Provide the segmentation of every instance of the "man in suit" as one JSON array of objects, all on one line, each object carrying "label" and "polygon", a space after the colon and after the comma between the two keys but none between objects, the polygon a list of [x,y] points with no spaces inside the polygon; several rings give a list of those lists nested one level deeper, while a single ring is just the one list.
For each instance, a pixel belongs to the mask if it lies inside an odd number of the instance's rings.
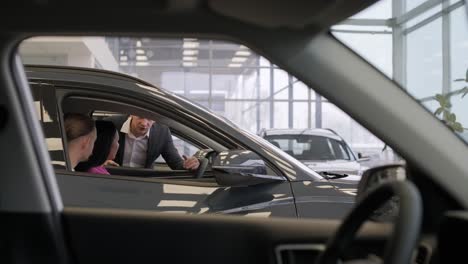
[{"label": "man in suit", "polygon": [[122,116],[111,117],[107,119],[112,121],[118,129],[120,134],[119,144],[119,149],[114,161],[119,165],[129,167],[152,168],[154,161],[161,155],[172,170],[196,170],[199,166],[199,160],[194,157],[187,158],[184,154],[183,159],[179,154],[173,143],[171,133],[168,127],[157,123],[152,120],[134,115],[128,117]]}]

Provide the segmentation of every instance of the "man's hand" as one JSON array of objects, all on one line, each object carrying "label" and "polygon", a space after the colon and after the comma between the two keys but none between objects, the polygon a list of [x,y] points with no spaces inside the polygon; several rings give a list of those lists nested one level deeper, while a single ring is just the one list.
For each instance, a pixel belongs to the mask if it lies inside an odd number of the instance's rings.
[{"label": "man's hand", "polygon": [[112,160],[106,160],[103,165],[106,166],[115,166],[119,167],[120,165]]},{"label": "man's hand", "polygon": [[199,168],[200,163],[198,159],[194,157],[188,157],[184,155],[182,155],[184,159],[184,165],[183,165],[185,169],[190,170],[195,170]]}]

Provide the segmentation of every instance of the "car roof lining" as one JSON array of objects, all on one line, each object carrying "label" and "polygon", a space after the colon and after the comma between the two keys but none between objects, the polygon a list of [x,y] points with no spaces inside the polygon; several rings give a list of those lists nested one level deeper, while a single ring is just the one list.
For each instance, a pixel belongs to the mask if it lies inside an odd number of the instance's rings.
[{"label": "car roof lining", "polygon": [[[132,114],[154,120],[175,130],[175,134],[184,139],[189,140],[183,135],[188,135],[197,141],[208,146],[214,150],[219,152],[227,149],[227,148],[203,134],[187,126],[167,117],[153,111],[147,110],[143,108],[107,99],[96,98],[92,98],[81,96],[68,96],[62,100],[62,110],[64,113],[71,112],[76,112],[89,114],[93,111],[107,111],[111,112]],[[189,142],[198,146],[197,142]]]},{"label": "car roof lining", "polygon": [[[99,2],[98,7],[106,7],[105,11],[114,15],[107,17],[108,25],[116,21],[111,18],[117,18],[121,20],[122,17],[142,19],[151,19],[164,16],[171,17],[179,16],[184,17],[190,16],[194,17],[214,17],[218,20],[232,20],[232,22],[239,23],[271,29],[285,28],[290,29],[301,29],[308,28],[320,31],[359,12],[378,0],[336,0],[332,1],[326,0],[292,0],[288,1],[278,0],[260,0],[256,2],[248,0],[188,0],[158,1],[136,0],[123,4],[113,1],[105,0]],[[4,7],[9,15],[14,16],[17,12],[31,16],[39,14],[47,18],[50,12],[59,17],[65,5],[59,1],[48,1],[26,0],[20,1],[18,5],[14,2]],[[92,8],[86,4],[92,4],[92,7],[96,7],[96,3],[89,1],[71,1],[66,4],[80,11],[86,10],[88,23],[101,16],[104,9]],[[39,19],[38,23],[28,24],[29,28],[49,22]],[[173,23],[169,21],[162,24],[166,27],[171,27]],[[100,19],[102,24],[107,22]],[[85,24],[86,21],[79,20]]]},{"label": "car roof lining", "polygon": [[[262,0],[255,2],[247,0],[207,0],[209,8],[219,14],[245,22],[268,28],[313,28],[322,29],[332,25],[364,9],[378,0],[363,0],[359,1],[341,0],[330,1],[326,0],[313,1],[307,0],[295,0],[291,1],[277,0]],[[262,5],[265,8],[257,8]]]}]

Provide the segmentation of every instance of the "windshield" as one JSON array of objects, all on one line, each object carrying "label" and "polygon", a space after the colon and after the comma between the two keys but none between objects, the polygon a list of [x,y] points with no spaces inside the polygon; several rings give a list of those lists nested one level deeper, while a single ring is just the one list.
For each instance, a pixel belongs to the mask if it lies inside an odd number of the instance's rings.
[{"label": "windshield", "polygon": [[330,138],[312,135],[276,135],[272,136],[266,136],[265,138],[274,145],[299,160],[311,161],[334,160],[351,160],[350,156],[344,143]]},{"label": "windshield", "polygon": [[338,39],[395,81],[416,100],[433,114],[451,130],[467,143],[468,137],[468,95],[468,65],[468,21],[464,1],[460,0],[429,1],[425,0],[414,1],[406,0],[381,0],[369,8],[331,28],[331,33]]}]

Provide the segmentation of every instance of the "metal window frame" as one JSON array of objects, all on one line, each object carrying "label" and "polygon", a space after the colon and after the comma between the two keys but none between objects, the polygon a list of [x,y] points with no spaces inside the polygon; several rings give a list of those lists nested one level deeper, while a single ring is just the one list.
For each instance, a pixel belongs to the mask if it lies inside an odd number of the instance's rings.
[{"label": "metal window frame", "polygon": [[363,30],[353,30],[335,29],[330,30],[333,32],[340,33],[350,33],[367,34],[392,34],[392,31],[381,31]]},{"label": "metal window frame", "polygon": [[451,5],[450,6],[448,1],[444,1],[442,5],[442,9],[438,12],[418,23],[408,28],[404,31],[404,34],[408,34],[424,26],[441,17],[444,19],[444,17],[448,16],[452,12],[457,9],[463,6],[464,4],[463,0],[460,0],[460,1]]},{"label": "metal window frame", "polygon": [[[406,89],[406,60],[407,56],[406,52],[407,48],[407,43],[405,35],[403,33],[404,29],[404,25],[395,23],[393,26],[392,35],[392,64],[393,78],[396,82],[402,84],[403,89]],[[400,17],[404,12],[406,0],[392,0],[392,17]]]},{"label": "metal window frame", "polygon": [[[419,5],[405,13],[402,14],[396,17],[395,21],[394,21],[396,25],[402,25],[412,19],[422,14],[432,8],[446,0],[428,0]],[[406,4],[405,0],[401,0],[401,2],[402,6],[406,6]],[[398,2],[398,0],[393,0],[393,2]],[[403,12],[406,10],[404,9],[403,8]]]}]

